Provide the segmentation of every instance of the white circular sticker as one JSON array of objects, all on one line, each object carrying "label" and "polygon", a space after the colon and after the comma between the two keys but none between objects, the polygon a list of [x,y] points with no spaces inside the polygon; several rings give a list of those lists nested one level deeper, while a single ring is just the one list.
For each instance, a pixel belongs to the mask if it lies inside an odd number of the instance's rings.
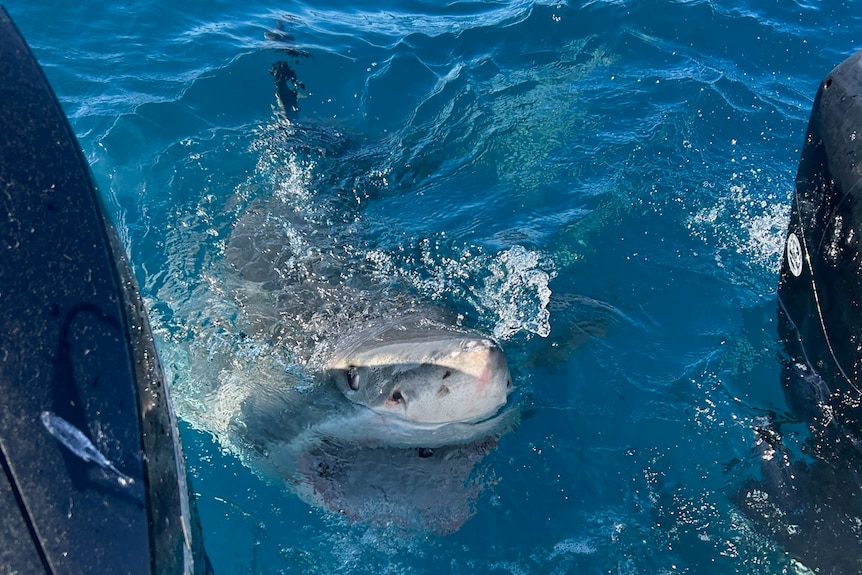
[{"label": "white circular sticker", "polygon": [[799,277],[802,273],[803,261],[801,245],[798,238],[792,231],[787,238],[786,247],[786,256],[788,266],[791,272],[795,277]]}]

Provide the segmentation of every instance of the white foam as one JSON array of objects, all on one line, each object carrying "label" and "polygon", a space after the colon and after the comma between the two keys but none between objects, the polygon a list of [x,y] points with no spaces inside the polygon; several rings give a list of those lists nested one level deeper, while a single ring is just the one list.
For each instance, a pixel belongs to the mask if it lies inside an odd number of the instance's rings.
[{"label": "white foam", "polygon": [[277,120],[267,124],[259,129],[260,135],[250,146],[249,151],[258,157],[255,174],[270,194],[289,204],[303,206],[309,203],[315,194],[313,179],[316,163],[309,159],[300,159],[290,141],[297,133],[288,120]]},{"label": "white foam", "polygon": [[789,205],[774,193],[759,197],[750,191],[748,185],[740,180],[740,175],[734,174],[726,194],[721,195],[713,205],[700,209],[691,216],[688,222],[690,233],[712,247],[716,263],[721,267],[729,270],[732,276],[741,282],[748,283],[743,276],[751,272],[778,274],[789,216]]},{"label": "white foam", "polygon": [[465,247],[453,255],[447,255],[439,242],[426,238],[418,242],[419,258],[405,257],[382,250],[372,250],[367,253],[366,260],[380,276],[404,281],[432,300],[447,298],[467,300],[474,307],[482,320],[492,324],[493,335],[499,339],[508,339],[521,331],[545,337],[550,333],[550,312],[548,308],[551,292],[548,284],[555,274],[553,263],[542,254],[517,245],[492,255],[485,254],[480,247]]},{"label": "white foam", "polygon": [[596,552],[596,547],[585,539],[566,539],[555,544],[553,550],[549,555],[549,559],[553,559],[559,556],[581,555],[592,554]]}]

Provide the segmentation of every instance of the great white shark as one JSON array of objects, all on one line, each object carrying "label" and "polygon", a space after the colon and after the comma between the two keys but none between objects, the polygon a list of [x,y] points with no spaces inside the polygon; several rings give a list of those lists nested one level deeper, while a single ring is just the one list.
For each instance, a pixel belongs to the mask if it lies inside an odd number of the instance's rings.
[{"label": "great white shark", "polygon": [[[193,424],[212,433],[228,449],[264,478],[284,484],[306,502],[358,521],[445,533],[458,529],[475,511],[475,500],[488,483],[476,465],[518,421],[518,409],[508,401],[514,385],[501,343],[479,329],[469,328],[443,305],[405,292],[397,283],[370,274],[352,223],[360,214],[319,216],[328,197],[325,191],[310,199],[302,187],[297,197],[266,190],[239,210],[223,249],[223,258],[210,273],[209,293],[196,303],[212,307],[194,312],[199,318],[183,368],[204,388],[194,391]],[[332,130],[298,125],[295,104],[277,113],[273,130],[278,136],[263,153],[274,154],[270,146],[286,145],[296,152],[284,156],[290,172],[304,168],[298,157],[328,145],[327,152],[345,147]],[[284,61],[274,68],[280,103],[290,97],[283,91],[301,87]],[[330,198],[336,209],[354,210],[335,193]],[[285,73],[294,81],[285,85]]]}]

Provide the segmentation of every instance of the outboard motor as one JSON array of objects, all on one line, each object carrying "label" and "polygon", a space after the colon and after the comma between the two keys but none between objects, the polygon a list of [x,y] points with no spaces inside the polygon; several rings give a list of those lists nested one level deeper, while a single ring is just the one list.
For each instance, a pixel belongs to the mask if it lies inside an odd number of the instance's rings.
[{"label": "outboard motor", "polygon": [[203,549],[175,421],[149,325],[131,270],[93,184],[87,164],[63,112],[39,66],[5,11],[0,7],[0,512],[0,566],[8,573],[202,573],[210,571]]},{"label": "outboard motor", "polygon": [[794,559],[815,573],[839,575],[862,573],[862,367],[862,165],[862,52],[857,53],[833,70],[821,84],[814,102],[799,166],[778,290],[778,328],[786,352],[782,381],[793,420],[805,422],[809,431],[799,450],[784,444],[781,420],[757,417],[754,426],[761,458],[762,478],[749,481],[731,497],[742,512],[762,531],[766,532]]},{"label": "outboard motor", "polygon": [[785,382],[789,404],[796,413],[819,423],[815,433],[826,433],[824,449],[853,450],[857,457],[862,456],[862,299],[862,54],[861,50],[833,70],[821,84],[814,102],[799,166],[779,286],[779,325],[791,363]]}]

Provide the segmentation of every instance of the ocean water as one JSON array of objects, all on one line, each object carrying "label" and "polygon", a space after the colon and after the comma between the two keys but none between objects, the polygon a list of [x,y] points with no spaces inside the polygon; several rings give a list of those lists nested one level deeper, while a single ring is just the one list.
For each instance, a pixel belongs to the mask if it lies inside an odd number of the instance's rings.
[{"label": "ocean water", "polygon": [[[790,573],[799,567],[736,510],[729,497],[760,470],[751,424],[765,412],[785,413],[775,316],[778,272],[796,169],[811,103],[822,76],[862,45],[862,13],[853,2],[682,1],[492,2],[207,2],[67,3],[13,0],[5,5],[32,48],[64,106],[130,256],[167,365],[208,551],[218,573]],[[457,310],[465,324],[496,334],[509,358],[523,421],[473,471],[485,485],[466,524],[448,536],[352,522],[305,504],[281,485],[261,479],[205,428],[209,397],[201,391],[208,373],[191,369],[176,350],[182,346],[235,361],[239,380],[255,365],[284,359],[273,346],[242,347],[219,337],[222,321],[235,312],[223,292],[224,252],[232,229],[255,202],[275,199],[287,214],[302,212],[329,231],[299,239],[347,246],[335,263],[362,265],[436,306]],[[286,60],[301,83],[295,119],[279,118],[271,66]]]}]

